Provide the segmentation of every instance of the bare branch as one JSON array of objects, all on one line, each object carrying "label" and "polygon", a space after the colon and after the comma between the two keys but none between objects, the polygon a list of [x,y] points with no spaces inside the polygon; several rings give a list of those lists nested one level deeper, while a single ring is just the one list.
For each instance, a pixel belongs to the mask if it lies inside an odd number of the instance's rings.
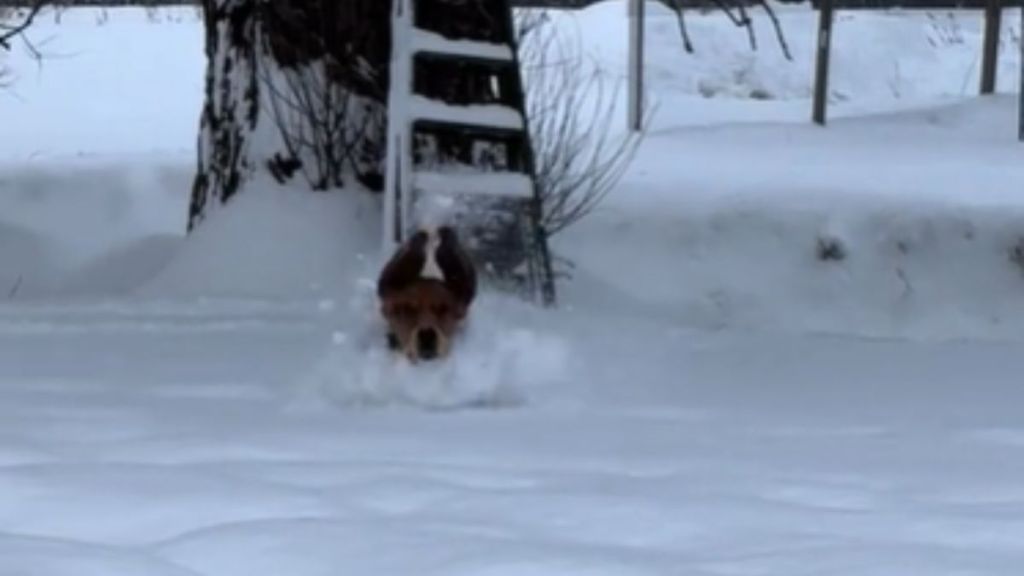
[{"label": "bare branch", "polygon": [[757,0],[758,4],[762,7],[768,16],[772,23],[776,34],[777,40],[781,48],[786,59],[792,62],[793,56],[782,29],[781,23],[776,12],[766,0]]},{"label": "bare branch", "polygon": [[0,20],[0,48],[8,52],[11,48],[11,41],[20,36],[34,23],[35,19],[46,5],[48,0],[34,0],[25,14],[19,16],[20,20],[11,25]]},{"label": "bare branch", "polygon": [[524,72],[530,130],[534,148],[536,177],[542,204],[542,222],[549,235],[557,234],[590,214],[615,187],[630,164],[644,133],[619,133],[614,130],[614,117],[618,107],[619,85],[611,82],[596,62],[585,60],[580,42],[572,43],[553,25],[545,12],[524,11],[517,14],[517,28],[520,34],[519,57]]},{"label": "bare branch", "polygon": [[[748,3],[744,0],[707,0],[713,5],[715,9],[721,12],[737,27],[742,28],[746,31],[752,50],[758,50],[758,44],[754,22],[748,10]],[[786,59],[792,61],[793,57],[783,31],[782,26],[777,14],[766,0],[752,0],[753,4],[762,8],[768,16],[773,26],[778,43]],[[668,0],[667,5],[676,13],[684,49],[688,53],[693,53],[695,50],[686,26],[684,15],[686,9],[682,0]]]},{"label": "bare branch", "polygon": [[[324,13],[315,20],[320,25],[305,29],[302,35],[292,40],[291,47],[298,52],[316,55],[315,59],[286,66],[260,67],[260,79],[266,90],[270,112],[289,158],[276,157],[271,162],[270,168],[275,177],[282,181],[298,170],[314,190],[326,190],[343,186],[349,169],[358,174],[358,166],[366,163],[360,155],[370,138],[371,131],[376,127],[374,110],[367,105],[366,98],[355,93],[337,74],[344,69],[328,48],[333,35],[327,1],[319,4]],[[372,31],[362,28],[361,35],[352,38],[353,46],[366,41]]]}]

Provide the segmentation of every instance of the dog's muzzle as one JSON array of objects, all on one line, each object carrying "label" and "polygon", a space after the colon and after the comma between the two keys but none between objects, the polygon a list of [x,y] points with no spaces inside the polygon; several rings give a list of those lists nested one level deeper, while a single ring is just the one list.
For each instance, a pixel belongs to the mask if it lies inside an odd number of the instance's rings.
[{"label": "dog's muzzle", "polygon": [[417,356],[425,360],[432,360],[437,358],[440,352],[439,341],[439,336],[436,330],[431,328],[417,330],[415,337]]}]

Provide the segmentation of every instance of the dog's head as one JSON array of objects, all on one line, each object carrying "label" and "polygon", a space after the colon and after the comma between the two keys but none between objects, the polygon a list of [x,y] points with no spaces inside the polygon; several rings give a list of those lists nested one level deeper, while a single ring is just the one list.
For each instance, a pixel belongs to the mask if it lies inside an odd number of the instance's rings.
[{"label": "dog's head", "polygon": [[474,267],[459,242],[453,229],[444,226],[437,230],[420,231],[398,250],[385,267],[378,281],[378,295],[381,300],[381,311],[388,324],[395,346],[399,348],[412,360],[430,360],[446,356],[450,350],[452,338],[466,316],[476,293],[476,275]]},{"label": "dog's head", "polygon": [[466,315],[467,309],[442,282],[432,279],[420,279],[403,290],[391,294],[383,300],[382,309],[383,314],[399,347],[411,360],[430,360],[446,356],[450,349],[451,339],[459,325]]}]

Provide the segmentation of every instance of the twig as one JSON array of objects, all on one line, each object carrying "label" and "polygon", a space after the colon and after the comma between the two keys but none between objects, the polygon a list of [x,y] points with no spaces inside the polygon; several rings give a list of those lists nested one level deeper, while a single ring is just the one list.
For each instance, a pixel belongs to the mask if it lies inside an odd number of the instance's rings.
[{"label": "twig", "polygon": [[19,291],[23,281],[23,276],[19,275],[14,284],[8,293],[8,300],[13,300]]},{"label": "twig", "polygon": [[[708,0],[717,10],[721,12],[736,26],[746,30],[752,50],[758,50],[758,44],[753,20],[743,0]],[[754,3],[764,9],[770,20],[774,29],[777,40],[786,59],[792,61],[793,56],[784,34],[778,15],[766,0],[754,0]],[[694,53],[694,47],[689,36],[684,17],[685,7],[680,0],[670,0],[669,6],[676,14],[685,52]]]},{"label": "twig", "polygon": [[771,21],[776,34],[776,37],[785,58],[790,61],[794,60],[788,42],[782,29],[781,23],[776,12],[766,0],[757,0],[765,11]]},{"label": "twig", "polygon": [[679,4],[680,0],[672,0],[672,8],[676,14],[681,38],[683,42],[684,49],[687,53],[691,54],[695,52],[686,24],[683,7]]},{"label": "twig", "polygon": [[21,35],[33,24],[35,19],[47,3],[47,0],[35,0],[27,13],[18,24],[11,25],[0,23],[0,47],[8,52],[11,48],[11,40]]}]

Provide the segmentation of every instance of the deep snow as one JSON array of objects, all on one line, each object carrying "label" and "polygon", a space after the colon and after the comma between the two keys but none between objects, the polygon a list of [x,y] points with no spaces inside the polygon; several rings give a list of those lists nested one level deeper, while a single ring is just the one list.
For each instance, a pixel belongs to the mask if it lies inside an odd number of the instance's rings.
[{"label": "deep snow", "polygon": [[[821,575],[1014,575],[1024,563],[1024,428],[1019,297],[1024,274],[1010,256],[1019,234],[1021,169],[1011,98],[956,100],[977,50],[977,34],[930,49],[924,16],[845,15],[835,46],[842,62],[864,47],[860,65],[836,67],[840,120],[825,131],[805,124],[809,12],[784,10],[797,63],[781,63],[767,46],[748,56],[744,36],[718,17],[690,20],[701,56],[681,59],[672,21],[652,7],[652,85],[660,105],[651,134],[620,188],[594,216],[555,242],[577,264],[558,311],[543,311],[489,293],[480,301],[455,359],[415,370],[383,354],[373,300],[379,208],[357,195],[298,195],[257,186],[182,244],[202,65],[198,25],[191,11],[162,11],[173,24],[147,24],[141,11],[115,11],[101,28],[93,11],[74,11],[38,30],[81,55],[20,84],[22,109],[2,100],[0,164],[0,297],[0,349],[0,576],[218,576],[262,574],[556,574]],[[615,1],[579,16],[584,45],[620,73],[624,6]],[[182,74],[137,82],[123,73],[104,78],[96,98],[85,97],[96,63],[116,62],[129,71],[160,53]],[[881,57],[898,58],[909,83],[896,95],[862,65]],[[100,96],[113,93],[162,104],[159,116]],[[842,246],[843,261],[819,261],[819,238]],[[776,101],[750,100],[745,87],[771,87]],[[155,130],[120,131],[145,112]],[[109,34],[139,42],[127,52]]]}]

